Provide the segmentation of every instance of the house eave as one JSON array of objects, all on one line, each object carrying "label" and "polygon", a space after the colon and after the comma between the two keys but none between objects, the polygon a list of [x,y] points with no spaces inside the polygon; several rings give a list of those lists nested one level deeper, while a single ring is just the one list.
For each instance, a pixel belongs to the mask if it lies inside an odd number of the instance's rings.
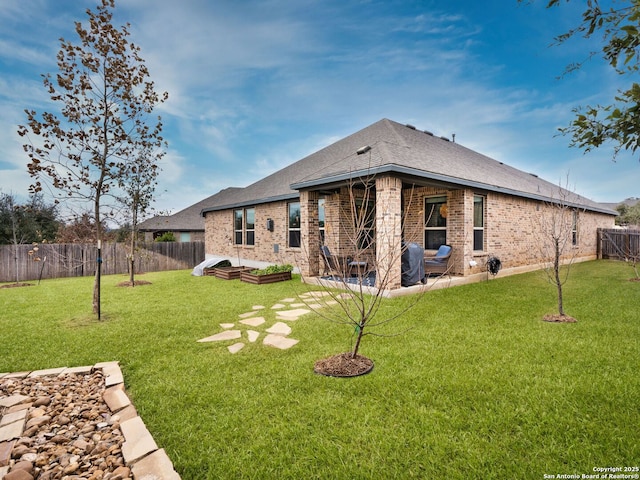
[{"label": "house eave", "polygon": [[292,193],[268,197],[257,199],[245,200],[237,202],[214,206],[205,208],[201,210],[200,215],[204,217],[209,212],[219,211],[245,207],[281,201],[293,200],[299,198],[299,192],[292,192]]},{"label": "house eave", "polygon": [[[395,164],[387,164],[377,167],[373,167],[356,171],[347,172],[291,184],[290,188],[297,190],[315,190],[319,188],[331,188],[373,178],[377,175],[393,173],[402,177],[404,181],[449,187],[464,187],[479,190],[504,194],[544,202],[558,203],[558,200],[540,194],[536,194],[470,180],[416,169]],[[575,202],[564,202],[568,207],[587,210],[615,216],[619,213],[604,207],[600,208]]]}]

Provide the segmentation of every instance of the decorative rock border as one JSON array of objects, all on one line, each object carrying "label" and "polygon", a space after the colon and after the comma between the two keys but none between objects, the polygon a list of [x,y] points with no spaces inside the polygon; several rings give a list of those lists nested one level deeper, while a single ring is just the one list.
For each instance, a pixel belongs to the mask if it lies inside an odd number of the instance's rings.
[{"label": "decorative rock border", "polygon": [[[125,392],[123,375],[117,361],[99,363],[91,366],[68,368],[58,368],[28,372],[0,373],[0,381],[7,379],[22,379],[36,377],[57,377],[69,374],[88,375],[101,370],[103,376],[105,389],[102,395],[102,399],[114,418],[118,418],[119,428],[124,438],[121,450],[124,461],[124,465],[119,474],[105,474],[104,478],[123,479],[132,477],[136,480],[181,480],[165,451],[159,448]],[[27,427],[33,428],[39,421],[38,417],[31,416],[38,407],[39,398],[34,398],[20,394],[4,395],[0,392],[0,480],[33,480],[33,458],[22,456],[16,459],[14,454]]]}]

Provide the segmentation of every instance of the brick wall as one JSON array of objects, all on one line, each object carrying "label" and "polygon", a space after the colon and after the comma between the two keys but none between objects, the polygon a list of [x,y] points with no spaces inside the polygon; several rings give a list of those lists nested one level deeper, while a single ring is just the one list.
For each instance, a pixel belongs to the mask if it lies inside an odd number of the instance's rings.
[{"label": "brick wall", "polygon": [[[447,195],[447,241],[453,248],[451,273],[458,275],[467,275],[484,272],[486,259],[490,254],[499,257],[504,268],[521,267],[540,263],[539,247],[541,240],[539,229],[539,220],[550,208],[542,202],[491,192],[485,194],[485,251],[473,251],[473,204],[475,192],[470,189],[443,190],[430,187],[403,188],[402,195],[404,218],[403,236],[405,240],[424,245],[424,198],[428,196]],[[207,213],[205,220],[205,236],[206,254],[219,255],[277,264],[290,263],[311,272],[315,270],[314,261],[308,263],[309,253],[301,248],[289,248],[287,244],[288,210],[286,201],[255,206],[255,246],[233,246],[233,210]],[[329,246],[334,255],[353,255],[354,230],[349,189],[345,187],[336,193],[325,195],[325,244]],[[611,228],[614,224],[614,216],[580,211],[579,216],[578,246],[569,248],[566,255],[582,258],[596,258],[597,228]],[[308,211],[317,216],[317,197],[304,195],[301,204],[301,213]],[[317,218],[301,226],[303,239],[311,236],[317,227]],[[274,231],[270,232],[265,228],[268,217],[274,220]],[[279,253],[274,253],[274,245],[278,245]]]}]

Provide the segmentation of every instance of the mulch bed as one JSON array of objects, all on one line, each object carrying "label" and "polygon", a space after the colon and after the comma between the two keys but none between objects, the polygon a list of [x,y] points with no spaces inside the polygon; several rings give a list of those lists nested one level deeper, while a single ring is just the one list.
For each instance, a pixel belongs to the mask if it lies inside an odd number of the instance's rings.
[{"label": "mulch bed", "polygon": [[372,360],[366,357],[360,355],[352,356],[351,352],[346,352],[322,359],[315,362],[314,368],[314,372],[320,374],[327,376],[340,377],[352,377],[366,374],[372,370],[374,365]]},{"label": "mulch bed", "polygon": [[543,320],[547,322],[558,323],[576,323],[577,321],[576,319],[568,315],[564,314],[563,315],[557,314],[548,314],[543,317]]},{"label": "mulch bed", "polygon": [[142,280],[135,280],[133,284],[129,281],[127,281],[121,282],[116,285],[119,287],[130,287],[135,286],[148,285],[152,284],[151,282]]}]

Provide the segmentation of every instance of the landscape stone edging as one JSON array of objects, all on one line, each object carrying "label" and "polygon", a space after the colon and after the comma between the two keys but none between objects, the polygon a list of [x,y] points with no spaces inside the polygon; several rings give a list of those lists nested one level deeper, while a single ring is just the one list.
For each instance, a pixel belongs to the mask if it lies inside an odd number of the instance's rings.
[{"label": "landscape stone edging", "polygon": [[[45,376],[56,376],[75,373],[79,374],[90,373],[101,370],[104,376],[105,388],[103,399],[112,413],[117,414],[123,419],[119,426],[125,440],[122,446],[122,451],[126,466],[130,468],[135,480],[181,480],[172,463],[164,449],[159,449],[125,392],[123,376],[118,361],[96,363],[92,366],[77,367],[69,368],[65,367],[42,370],[7,373],[0,373],[0,378],[19,378]],[[20,419],[2,424],[4,416],[0,414],[0,432],[5,431],[7,436],[11,436],[3,442],[0,435],[0,446],[6,443],[5,453],[0,447],[0,480],[8,473],[9,465],[3,465],[3,456],[11,457],[12,443],[23,433],[25,422],[23,417],[20,429],[16,429],[14,424],[19,423]],[[14,405],[23,403],[31,398],[20,395],[13,395],[9,397],[0,397],[0,409],[7,406],[2,402]]]}]

